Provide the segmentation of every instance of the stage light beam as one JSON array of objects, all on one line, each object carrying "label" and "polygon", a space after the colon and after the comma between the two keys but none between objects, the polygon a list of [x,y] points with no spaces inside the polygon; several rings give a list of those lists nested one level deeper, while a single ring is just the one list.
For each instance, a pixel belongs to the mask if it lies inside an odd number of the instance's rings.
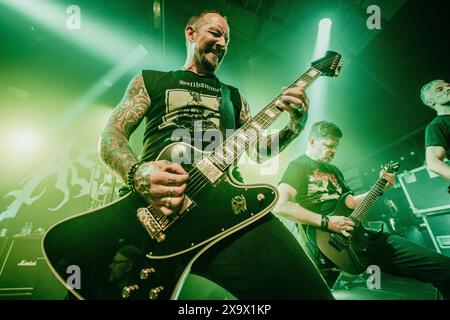
[{"label": "stage light beam", "polygon": [[68,7],[56,1],[44,0],[0,0],[0,4],[7,6],[21,15],[27,17],[40,26],[47,28],[60,36],[97,55],[114,63],[121,60],[131,48],[135,47],[139,40],[138,36],[131,34],[122,28],[105,21],[103,22],[98,19],[91,16],[81,6],[81,20],[82,22],[80,30],[70,30],[67,25],[67,22],[70,17],[66,10]]},{"label": "stage light beam", "polygon": [[120,79],[124,75],[134,69],[149,53],[143,45],[138,45],[126,58],[121,61],[113,68],[93,85],[81,98],[68,108],[68,110],[60,120],[55,125],[50,132],[51,135],[56,134],[61,131],[80,115],[100,96],[108,90],[110,86]]},{"label": "stage light beam", "polygon": [[[320,78],[316,82],[311,89],[310,94],[310,98],[314,103],[314,107],[311,111],[309,115],[310,120],[309,123],[319,120],[324,120],[326,106],[326,102],[327,84],[328,79]],[[331,37],[331,29],[332,23],[331,19],[327,18],[323,18],[318,25],[318,30],[316,40],[315,49],[313,55],[313,61],[323,57],[329,48],[330,41]]]},{"label": "stage light beam", "polygon": [[38,135],[34,132],[28,129],[21,129],[23,130],[18,130],[10,135],[8,139],[9,144],[13,151],[17,153],[24,154],[30,154],[38,148],[40,143],[40,139]]},{"label": "stage light beam", "polygon": [[324,18],[319,22],[318,29],[318,33],[317,35],[315,49],[313,58],[316,59],[320,58],[325,54],[329,47],[331,31],[332,21],[328,18]]}]

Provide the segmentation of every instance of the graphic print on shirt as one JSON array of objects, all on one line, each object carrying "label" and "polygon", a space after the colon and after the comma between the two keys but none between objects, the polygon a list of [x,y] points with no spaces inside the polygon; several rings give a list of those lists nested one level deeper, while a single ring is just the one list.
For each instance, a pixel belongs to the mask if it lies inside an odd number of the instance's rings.
[{"label": "graphic print on shirt", "polygon": [[195,127],[195,130],[199,130],[217,129],[220,125],[220,115],[219,111],[220,101],[220,97],[215,95],[210,95],[201,93],[194,91],[182,89],[172,89],[166,91],[165,99],[166,111],[163,117],[163,122],[160,127],[161,128],[168,126],[175,125],[180,128],[184,128],[192,132],[193,132],[195,124],[201,123],[202,128]]},{"label": "graphic print on shirt", "polygon": [[322,202],[328,200],[340,199],[339,198],[343,191],[337,180],[335,175],[332,173],[326,173],[318,171],[316,168],[309,177],[308,180],[308,195],[311,199],[313,203]]}]

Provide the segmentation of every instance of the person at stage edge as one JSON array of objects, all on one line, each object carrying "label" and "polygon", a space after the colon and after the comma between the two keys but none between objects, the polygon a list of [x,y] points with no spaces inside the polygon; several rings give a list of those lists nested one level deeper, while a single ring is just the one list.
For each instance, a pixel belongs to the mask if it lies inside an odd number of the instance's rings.
[{"label": "person at stage edge", "polygon": [[[346,183],[342,172],[335,166],[331,164],[343,135],[341,129],[332,122],[322,121],[313,123],[308,139],[307,151],[289,164],[279,184],[280,198],[273,212],[282,217],[293,221],[305,227],[309,225],[317,228],[333,233],[339,233],[346,237],[350,237],[354,228],[355,224],[348,216],[336,215],[331,215],[335,209],[340,198],[346,194],[345,204],[349,209],[354,209],[366,198],[367,194],[354,195]],[[391,234],[376,230],[372,230],[365,252],[359,252],[368,259],[369,265],[377,265],[382,272],[404,277],[413,278],[420,281],[432,283],[443,295],[446,299],[450,299],[450,258],[425,248],[397,235]],[[331,262],[318,248],[313,237],[307,237],[311,255],[320,269],[329,269]],[[381,170],[380,177],[386,180],[385,190],[389,188],[394,184],[394,175]],[[327,279],[330,285],[334,279]]]}]

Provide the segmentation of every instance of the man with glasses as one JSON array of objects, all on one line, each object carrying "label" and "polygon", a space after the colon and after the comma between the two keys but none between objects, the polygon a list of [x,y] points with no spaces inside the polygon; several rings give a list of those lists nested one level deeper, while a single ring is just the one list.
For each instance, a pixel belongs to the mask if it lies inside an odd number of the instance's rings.
[{"label": "man with glasses", "polygon": [[[319,121],[312,125],[305,154],[300,156],[289,164],[279,184],[280,198],[273,212],[285,218],[302,225],[302,227],[311,226],[315,227],[312,231],[319,229],[332,233],[341,234],[346,237],[351,237],[356,223],[348,217],[338,213],[334,214],[339,201],[344,201],[346,207],[353,210],[359,206],[370,193],[366,193],[355,195],[347,184],[341,171],[335,166],[331,164],[334,158],[343,134],[340,128],[330,121]],[[368,246],[358,253],[368,260],[369,264],[378,266],[382,272],[403,277],[412,278],[421,281],[431,283],[440,290],[445,299],[450,299],[450,258],[425,248],[397,235],[380,232],[368,231]],[[319,249],[314,236],[310,233],[307,243],[311,246],[312,257],[321,268],[329,268],[332,263]],[[382,170],[379,176],[387,181],[383,189],[388,189],[394,185],[394,174]],[[334,282],[336,275],[330,275],[328,280],[330,285]]]},{"label": "man with glasses", "polygon": [[139,272],[142,268],[145,258],[145,254],[138,248],[132,245],[127,245],[118,249],[111,262],[108,267],[110,271],[108,281],[100,286],[99,292],[97,296],[98,299],[113,300],[123,299],[122,292],[125,287],[136,284],[138,282]]}]

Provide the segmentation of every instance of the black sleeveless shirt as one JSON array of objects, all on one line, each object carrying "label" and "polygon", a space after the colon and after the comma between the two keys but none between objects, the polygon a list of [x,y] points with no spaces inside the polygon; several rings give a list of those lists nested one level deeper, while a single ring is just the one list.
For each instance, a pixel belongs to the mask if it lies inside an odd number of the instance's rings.
[{"label": "black sleeveless shirt", "polygon": [[[214,76],[200,76],[192,72],[183,70],[164,72],[149,70],[143,70],[142,74],[147,92],[151,100],[151,104],[145,116],[146,128],[145,126],[142,160],[147,161],[155,160],[162,148],[173,142],[180,141],[180,135],[174,133],[183,130],[191,137],[191,144],[198,146],[212,143],[204,140],[205,132],[224,129],[221,126],[220,112],[221,86],[219,80]],[[242,103],[239,90],[231,86],[227,86],[230,90],[230,98],[234,109],[235,121],[235,128],[239,127],[239,119]],[[194,139],[201,140],[195,143]]]}]

